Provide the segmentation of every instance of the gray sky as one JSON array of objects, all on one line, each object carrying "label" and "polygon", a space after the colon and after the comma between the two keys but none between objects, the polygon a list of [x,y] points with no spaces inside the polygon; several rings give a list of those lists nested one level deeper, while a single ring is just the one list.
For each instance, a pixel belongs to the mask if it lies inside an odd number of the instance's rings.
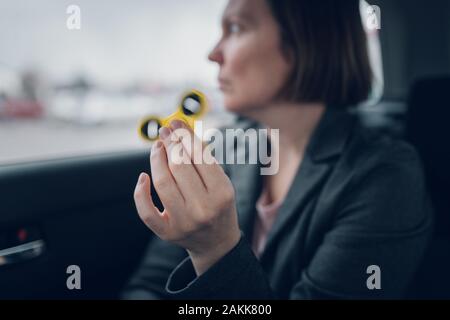
[{"label": "gray sky", "polygon": [[[117,85],[126,84],[135,79],[153,79],[164,82],[196,81],[215,83],[217,67],[208,61],[206,57],[220,35],[220,17],[227,0],[141,0],[119,1],[93,0],[64,1],[46,0],[32,1],[20,0],[0,0],[0,63],[19,69],[30,66],[36,67],[54,80],[64,80],[82,72],[102,83]],[[81,9],[81,30],[69,31],[66,27],[67,14],[65,9],[72,4],[78,5]]]}]

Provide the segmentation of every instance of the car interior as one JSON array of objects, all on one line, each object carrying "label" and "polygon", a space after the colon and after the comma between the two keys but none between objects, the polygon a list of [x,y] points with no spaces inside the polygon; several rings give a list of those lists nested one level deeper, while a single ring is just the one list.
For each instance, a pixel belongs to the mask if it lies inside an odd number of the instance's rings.
[{"label": "car interior", "polygon": [[[133,199],[133,192],[139,173],[150,170],[148,149],[130,152],[112,152],[0,165],[0,299],[118,299],[125,284],[137,267],[145,249],[153,236],[137,215]],[[359,108],[358,112],[366,125],[377,128],[390,135],[405,139],[416,147],[422,159],[429,192],[435,212],[435,225],[434,236],[427,253],[408,291],[408,299],[450,299],[450,47],[450,2],[446,0],[423,1],[397,0],[375,0],[369,2],[382,8],[380,36],[384,79],[383,95],[376,104]],[[66,290],[67,268],[70,264],[80,266],[83,278],[83,290]]]}]

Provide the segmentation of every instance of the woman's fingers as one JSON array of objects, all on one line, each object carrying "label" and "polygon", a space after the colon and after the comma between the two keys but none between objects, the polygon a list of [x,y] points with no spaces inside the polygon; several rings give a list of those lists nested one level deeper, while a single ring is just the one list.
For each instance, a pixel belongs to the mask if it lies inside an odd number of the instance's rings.
[{"label": "woman's fingers", "polygon": [[[150,159],[152,174],[152,179],[146,174],[142,174],[135,190],[135,200],[138,213],[143,222],[162,239],[179,244],[191,252],[202,253],[209,253],[216,249],[226,241],[224,235],[218,235],[222,228],[224,233],[235,229],[239,235],[236,210],[234,204],[233,188],[221,169],[217,164],[202,164],[194,166],[189,155],[176,134],[166,127],[160,131],[161,140],[153,146]],[[212,193],[208,193],[198,172],[197,167],[205,174],[212,173],[211,179],[215,181],[218,186]],[[150,189],[153,184],[165,208],[161,214],[152,201]],[[218,166],[212,169],[207,166]],[[216,169],[220,170],[218,176]]]},{"label": "woman's fingers", "polygon": [[165,149],[167,153],[168,165],[171,172],[185,199],[191,198],[193,193],[206,192],[206,187],[192,163],[189,155],[186,151],[179,137],[173,134],[173,132],[169,128],[163,127],[160,132],[160,136],[164,144]]},{"label": "woman's fingers", "polygon": [[218,182],[220,183],[220,177],[225,175],[225,174],[215,158],[213,156],[206,148],[207,144],[203,143],[195,134],[192,129],[185,125],[183,121],[177,120],[171,121],[171,126],[176,135],[180,136],[182,143],[197,171],[207,190],[210,190],[216,187]]},{"label": "woman's fingers", "polygon": [[185,200],[169,168],[165,147],[161,141],[157,141],[152,148],[150,159],[153,183],[161,201],[165,208],[172,214],[177,214],[183,211]]},{"label": "woman's fingers", "polygon": [[134,197],[135,202],[138,213],[142,221],[154,232],[159,235],[166,233],[166,222],[163,216],[155,206],[152,200],[150,190],[151,180],[149,176],[145,173],[141,173],[137,184],[135,188]]}]

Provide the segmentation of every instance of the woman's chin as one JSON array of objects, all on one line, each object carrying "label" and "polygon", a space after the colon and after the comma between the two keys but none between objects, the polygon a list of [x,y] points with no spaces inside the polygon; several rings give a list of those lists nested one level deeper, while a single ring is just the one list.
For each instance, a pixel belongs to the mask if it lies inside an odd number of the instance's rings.
[{"label": "woman's chin", "polygon": [[225,102],[224,105],[225,110],[229,111],[230,112],[237,113],[241,109],[240,106],[233,104]]},{"label": "woman's chin", "polygon": [[255,114],[255,111],[257,114],[258,110],[258,109],[248,104],[236,103],[225,102],[224,107],[227,111],[241,116],[253,118]]},{"label": "woman's chin", "polygon": [[246,104],[241,101],[239,101],[235,99],[229,98],[225,95],[224,103],[224,107],[227,111],[240,114],[241,113],[245,113],[245,110],[248,110],[249,108]]}]

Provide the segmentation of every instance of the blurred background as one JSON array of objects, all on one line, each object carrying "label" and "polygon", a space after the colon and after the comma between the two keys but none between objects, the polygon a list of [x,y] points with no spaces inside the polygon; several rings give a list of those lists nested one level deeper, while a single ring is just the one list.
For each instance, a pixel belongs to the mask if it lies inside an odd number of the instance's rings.
[{"label": "blurred background", "polygon": [[0,164],[5,164],[114,151],[125,151],[149,147],[137,134],[137,125],[141,117],[154,114],[164,116],[174,112],[184,91],[194,88],[204,91],[210,99],[211,111],[205,121],[212,125],[219,117],[223,122],[225,115],[221,105],[216,82],[217,69],[215,65],[207,60],[207,55],[221,35],[220,16],[227,1],[221,0],[180,1],[176,0],[93,1],[81,0],[75,3],[80,9],[80,29],[69,29],[66,24],[72,12],[68,13],[67,8],[74,3],[70,1],[8,1],[0,0]]},{"label": "blurred background", "polygon": [[[139,120],[148,115],[166,116],[174,112],[183,93],[194,88],[204,91],[210,101],[210,111],[204,121],[204,128],[222,126],[235,119],[224,110],[216,83],[217,66],[206,59],[221,34],[220,17],[227,0],[149,0],[113,1],[100,0],[52,1],[0,0],[0,251],[21,248],[38,240],[44,251],[35,251],[37,258],[25,256],[24,260],[2,267],[0,258],[0,298],[103,298],[116,297],[138,263],[151,236],[136,214],[132,194],[139,173],[148,169],[148,143],[141,140],[137,131]],[[356,109],[365,124],[393,136],[405,139],[416,147],[423,161],[429,192],[436,212],[436,228],[432,243],[408,295],[414,298],[450,298],[450,152],[448,140],[450,136],[450,0],[369,0],[381,9],[380,29],[367,29],[369,52],[375,76],[371,98]],[[73,263],[82,266],[86,287],[82,292],[68,292],[66,285],[66,267]],[[72,4],[80,8],[80,29],[69,29],[67,23],[73,13],[66,12]],[[361,0],[361,12],[367,14],[367,2]]]}]

